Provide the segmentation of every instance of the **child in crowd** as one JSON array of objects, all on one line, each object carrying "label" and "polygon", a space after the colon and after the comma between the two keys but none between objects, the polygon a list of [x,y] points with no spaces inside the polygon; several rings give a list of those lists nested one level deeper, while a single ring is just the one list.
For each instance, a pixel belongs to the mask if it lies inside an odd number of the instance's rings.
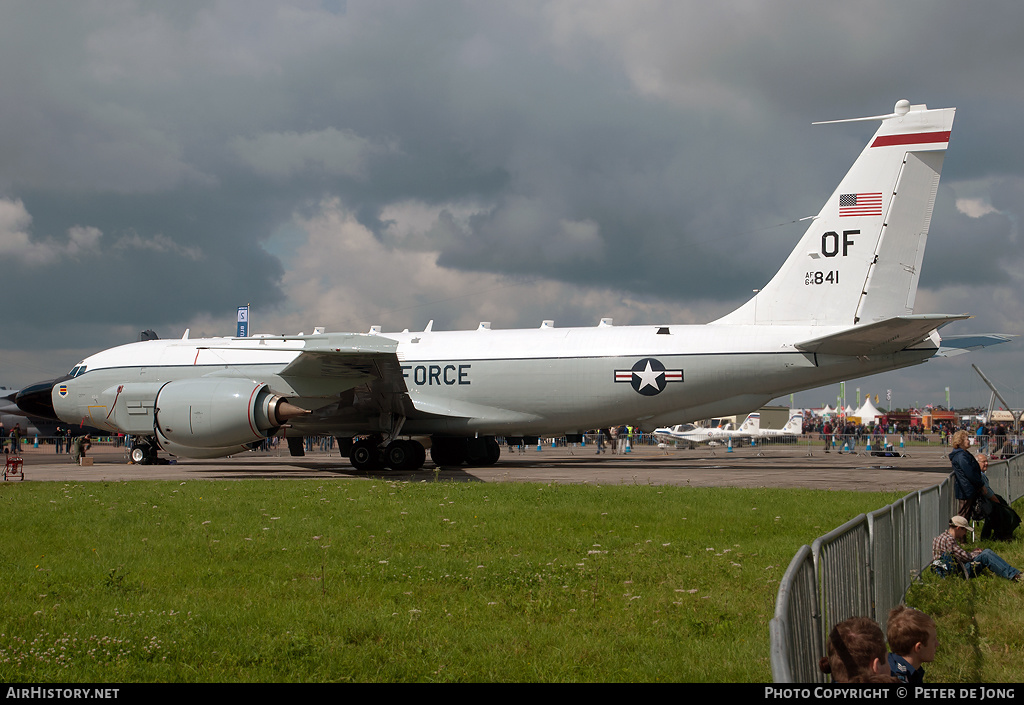
[{"label": "child in crowd", "polygon": [[869,678],[875,681],[875,676],[888,677],[887,652],[884,636],[880,627],[874,620],[866,617],[854,617],[839,623],[831,631],[828,638],[826,655],[820,659],[819,664],[821,671],[832,675],[833,681],[838,683],[859,682]]},{"label": "child in crowd", "polygon": [[933,662],[937,646],[936,624],[926,613],[901,605],[889,611],[887,626],[887,636],[890,652],[888,659],[888,665],[892,676],[905,683],[923,683],[924,671],[922,664]]}]

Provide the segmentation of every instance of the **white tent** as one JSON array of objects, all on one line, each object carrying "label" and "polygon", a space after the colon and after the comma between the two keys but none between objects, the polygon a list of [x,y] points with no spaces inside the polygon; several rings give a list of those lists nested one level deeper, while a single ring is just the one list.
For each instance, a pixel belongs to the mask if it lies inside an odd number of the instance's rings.
[{"label": "white tent", "polygon": [[868,424],[874,421],[879,417],[883,415],[874,405],[871,400],[869,395],[862,406],[853,415],[861,418],[861,423]]}]

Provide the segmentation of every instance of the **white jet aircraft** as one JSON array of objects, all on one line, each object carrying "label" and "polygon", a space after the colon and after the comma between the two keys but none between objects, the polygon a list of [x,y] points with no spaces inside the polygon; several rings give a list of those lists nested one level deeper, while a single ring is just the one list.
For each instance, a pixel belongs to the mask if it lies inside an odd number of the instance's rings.
[{"label": "white jet aircraft", "polygon": [[733,441],[757,436],[759,429],[759,411],[750,414],[737,430],[730,428],[731,424],[727,424],[723,427],[702,427],[691,424],[682,424],[655,429],[653,436],[660,443],[677,442],[681,441],[691,443],[689,444]]},{"label": "white jet aircraft", "polygon": [[493,330],[483,322],[477,330],[385,333],[328,333],[276,337],[152,340],[116,347],[85,358],[66,377],[26,388],[17,396],[19,406],[29,412],[139,437],[132,455],[140,461],[155,457],[156,449],[191,458],[227,456],[284,429],[287,435],[333,434],[358,470],[414,469],[423,465],[427,443],[435,464],[491,464],[499,458],[498,436],[532,444],[539,435],[566,435],[572,442],[586,430],[627,423],[649,430],[671,422],[742,413],[789,393],[922,363],[932,357],[1008,340],[1005,336],[972,336],[967,342],[940,338],[938,328],[969,315],[913,314],[928,228],[956,109],[932,109],[900,100],[891,114],[870,118],[882,123],[773,279],[737,311],[704,325],[612,326],[608,320],[592,328],[556,328],[549,322],[529,330]]}]

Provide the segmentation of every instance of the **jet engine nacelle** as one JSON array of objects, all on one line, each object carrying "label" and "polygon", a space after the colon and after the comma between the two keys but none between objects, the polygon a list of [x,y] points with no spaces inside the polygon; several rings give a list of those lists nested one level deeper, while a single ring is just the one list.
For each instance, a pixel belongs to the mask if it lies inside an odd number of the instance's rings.
[{"label": "jet engine nacelle", "polygon": [[247,379],[233,378],[203,378],[168,382],[159,390],[155,402],[154,428],[158,442],[163,449],[174,455],[197,458],[220,457],[243,451],[247,444],[261,440],[291,417],[308,412],[289,403],[282,397],[272,392],[266,384]]}]

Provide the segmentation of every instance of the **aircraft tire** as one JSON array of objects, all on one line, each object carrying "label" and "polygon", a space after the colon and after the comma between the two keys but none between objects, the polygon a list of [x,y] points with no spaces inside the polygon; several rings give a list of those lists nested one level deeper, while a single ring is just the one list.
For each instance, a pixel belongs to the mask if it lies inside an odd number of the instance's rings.
[{"label": "aircraft tire", "polygon": [[468,442],[467,464],[474,466],[487,466],[494,465],[498,460],[500,456],[500,447],[496,440],[492,437],[485,437],[482,444],[476,443],[473,439]]},{"label": "aircraft tire", "polygon": [[353,444],[349,459],[353,467],[360,471],[369,471],[380,470],[384,468],[383,454],[375,441],[368,439],[364,439]]},{"label": "aircraft tire", "polygon": [[421,468],[425,459],[425,451],[422,445],[415,441],[407,440],[397,440],[388,444],[384,452],[386,465],[394,470],[405,471],[411,471]]},{"label": "aircraft tire", "polygon": [[152,464],[155,460],[157,456],[156,448],[150,443],[144,442],[137,442],[132,444],[129,456],[132,463],[138,465],[145,465]]},{"label": "aircraft tire", "polygon": [[433,437],[430,452],[432,461],[438,466],[459,466],[467,461],[467,439],[463,438],[443,437]]},{"label": "aircraft tire", "polygon": [[486,465],[492,465],[496,464],[500,457],[501,453],[501,449],[496,439],[492,438],[487,438],[487,456]]}]

